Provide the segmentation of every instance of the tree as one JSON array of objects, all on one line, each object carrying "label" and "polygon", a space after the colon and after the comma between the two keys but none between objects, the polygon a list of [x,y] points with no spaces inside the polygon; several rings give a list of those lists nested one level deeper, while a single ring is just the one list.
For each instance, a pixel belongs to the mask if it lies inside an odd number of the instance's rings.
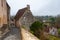
[{"label": "tree", "polygon": [[60,16],[58,16],[56,17],[56,21],[55,25],[59,28],[60,28]]},{"label": "tree", "polygon": [[38,21],[37,21],[35,22],[31,25],[30,29],[33,34],[39,38],[40,38],[40,34],[42,29],[43,29],[43,26],[42,25],[44,24]]},{"label": "tree", "polygon": [[53,25],[55,24],[55,17],[52,17],[48,20],[50,20],[52,26]]}]

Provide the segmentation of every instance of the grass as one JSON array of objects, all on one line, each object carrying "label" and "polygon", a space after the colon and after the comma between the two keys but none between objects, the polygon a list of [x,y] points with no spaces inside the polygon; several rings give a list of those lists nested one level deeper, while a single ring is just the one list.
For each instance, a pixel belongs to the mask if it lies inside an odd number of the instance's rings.
[{"label": "grass", "polygon": [[60,40],[60,38],[59,38],[55,36],[49,35],[49,40]]}]

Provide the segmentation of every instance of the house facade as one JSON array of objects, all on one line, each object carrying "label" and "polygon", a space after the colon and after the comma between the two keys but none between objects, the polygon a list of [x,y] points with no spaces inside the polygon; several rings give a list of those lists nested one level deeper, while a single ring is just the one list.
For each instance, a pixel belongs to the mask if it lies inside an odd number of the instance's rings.
[{"label": "house facade", "polygon": [[9,23],[9,21],[10,17],[9,19],[10,15],[10,8],[7,2],[5,1],[7,0],[0,0],[0,34],[3,30],[4,32],[7,27],[8,27]]},{"label": "house facade", "polygon": [[8,24],[10,12],[10,8],[6,1],[7,0],[0,0],[0,29],[4,24]]},{"label": "house facade", "polygon": [[28,4],[27,7],[20,9],[17,13],[15,17],[15,23],[17,27],[22,26],[20,25],[24,26],[27,30],[30,30],[30,27],[33,22],[35,22],[35,20],[34,16],[33,16],[31,11],[30,10],[30,6]]}]

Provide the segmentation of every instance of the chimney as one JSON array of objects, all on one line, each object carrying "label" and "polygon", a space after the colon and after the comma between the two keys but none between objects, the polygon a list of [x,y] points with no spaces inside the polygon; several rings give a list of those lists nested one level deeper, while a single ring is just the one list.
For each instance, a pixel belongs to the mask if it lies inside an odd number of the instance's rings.
[{"label": "chimney", "polygon": [[30,5],[27,5],[28,10],[30,10]]}]

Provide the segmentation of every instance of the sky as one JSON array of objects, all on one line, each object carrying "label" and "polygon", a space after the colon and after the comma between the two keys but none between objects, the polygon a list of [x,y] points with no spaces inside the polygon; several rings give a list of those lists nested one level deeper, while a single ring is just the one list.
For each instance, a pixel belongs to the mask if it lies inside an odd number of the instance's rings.
[{"label": "sky", "polygon": [[7,0],[7,1],[11,8],[11,15],[16,15],[16,14],[18,10],[23,8],[27,6],[28,3],[30,6],[30,10],[31,10],[33,15],[36,16],[44,16],[48,15],[51,16],[49,15],[55,16],[60,14],[60,0]]}]

